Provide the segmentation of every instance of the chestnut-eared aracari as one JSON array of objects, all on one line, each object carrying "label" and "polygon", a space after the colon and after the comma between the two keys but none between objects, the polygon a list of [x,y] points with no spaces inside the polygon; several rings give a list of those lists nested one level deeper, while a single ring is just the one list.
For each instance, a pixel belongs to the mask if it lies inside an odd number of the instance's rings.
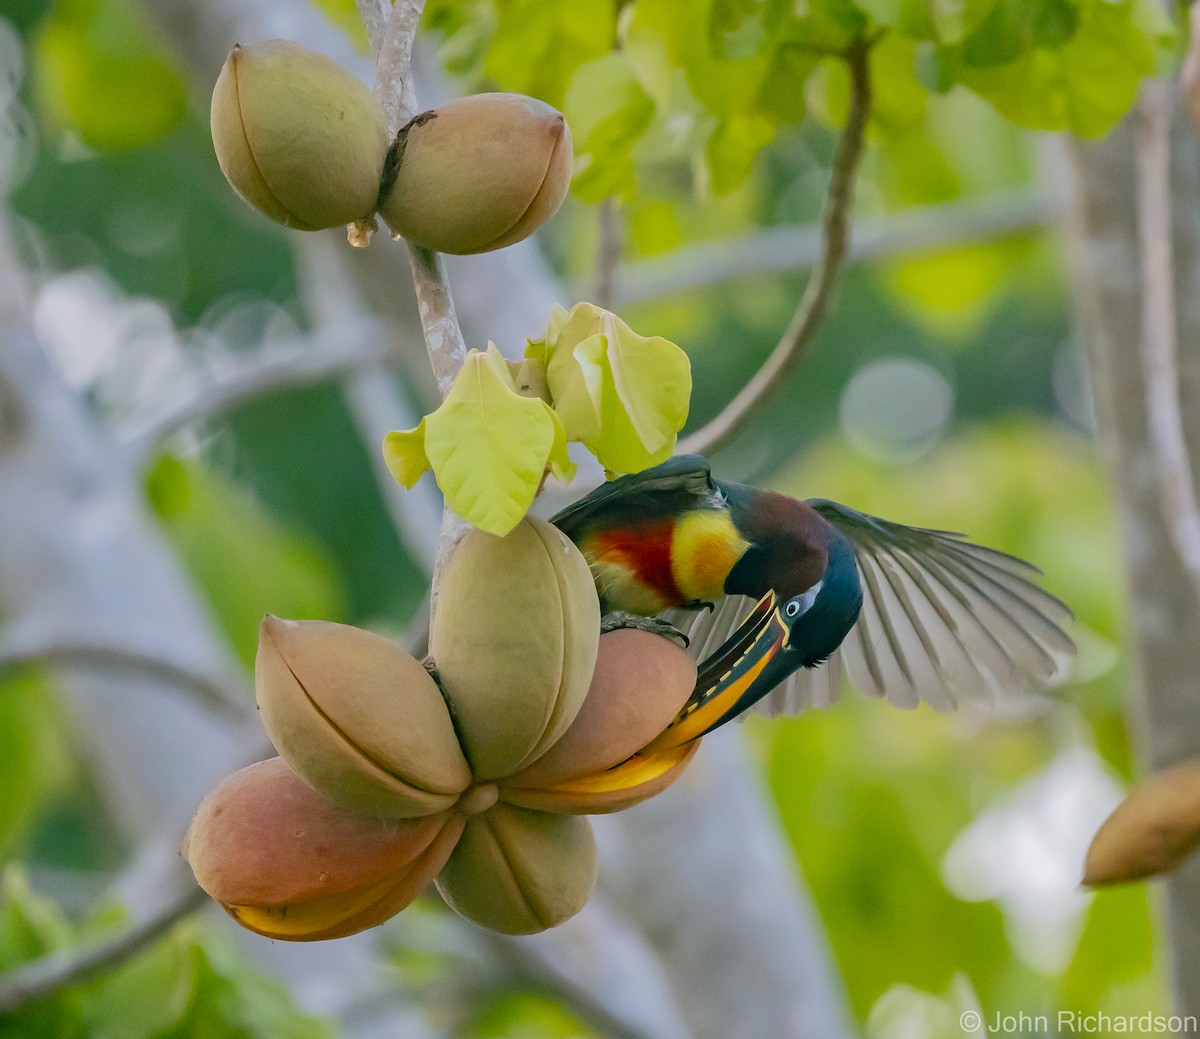
[{"label": "chestnut-eared aracari", "polygon": [[603,610],[666,616],[685,629],[699,662],[697,689],[675,722],[648,750],[678,746],[755,706],[765,713],[790,713],[834,699],[844,671],[858,691],[910,708],[923,700],[940,709],[951,709],[961,700],[991,701],[1052,682],[1075,647],[1063,629],[1073,616],[1067,606],[1031,581],[1041,572],[1021,559],[964,540],[962,535],[887,522],[824,499],[796,500],[772,491],[714,479],[704,457],[687,454],[607,483],[551,518],[579,547],[591,567]]}]

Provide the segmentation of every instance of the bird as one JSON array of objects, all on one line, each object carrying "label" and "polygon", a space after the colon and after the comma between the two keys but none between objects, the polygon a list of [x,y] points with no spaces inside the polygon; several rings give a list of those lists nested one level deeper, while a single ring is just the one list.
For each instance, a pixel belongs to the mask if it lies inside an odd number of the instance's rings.
[{"label": "bird", "polygon": [[962,534],[887,521],[822,498],[799,500],[774,491],[714,478],[706,458],[681,454],[649,469],[611,479],[549,520],[576,544],[590,567],[603,613],[652,618],[683,629],[699,662],[696,688],[677,718],[647,751],[682,745],[753,709],[772,716],[830,704],[839,692],[843,671],[858,691],[909,709],[923,701],[942,711],[971,700],[991,703],[1046,686],[1058,679],[1076,647],[1065,629],[1074,618],[1068,606],[1035,583],[1042,571],[1020,558],[968,541]]}]

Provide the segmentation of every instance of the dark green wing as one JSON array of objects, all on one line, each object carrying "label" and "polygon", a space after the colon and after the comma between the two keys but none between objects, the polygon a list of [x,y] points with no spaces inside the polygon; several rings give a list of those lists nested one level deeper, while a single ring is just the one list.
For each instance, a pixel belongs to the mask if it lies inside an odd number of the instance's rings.
[{"label": "dark green wing", "polygon": [[640,524],[677,515],[698,507],[709,507],[719,494],[712,480],[708,461],[699,455],[680,455],[641,472],[622,476],[603,484],[554,516],[549,520],[574,540],[596,527],[611,528]]}]

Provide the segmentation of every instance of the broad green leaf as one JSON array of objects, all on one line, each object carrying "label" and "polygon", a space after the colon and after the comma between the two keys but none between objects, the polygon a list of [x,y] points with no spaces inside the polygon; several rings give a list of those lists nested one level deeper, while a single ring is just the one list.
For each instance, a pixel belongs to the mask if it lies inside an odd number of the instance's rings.
[{"label": "broad green leaf", "polygon": [[86,1007],[89,1039],[133,1039],[186,1033],[184,1025],[197,991],[198,979],[191,950],[177,935],[153,945],[118,971],[89,986]]},{"label": "broad green leaf", "polygon": [[68,788],[73,771],[71,742],[67,731],[68,725],[52,693],[51,680],[41,671],[24,669],[0,673],[0,784],[0,862],[19,849],[42,812],[61,798]]},{"label": "broad green leaf", "polygon": [[66,947],[71,941],[71,929],[52,902],[35,894],[30,887],[24,871],[16,866],[8,865],[0,876],[0,971],[5,971],[43,955]]},{"label": "broad green leaf", "polygon": [[130,0],[58,0],[35,39],[35,66],[40,97],[54,119],[76,132],[85,143],[94,148],[112,150],[136,148],[149,143],[180,124],[186,115],[187,99],[183,81],[168,56],[147,29]]},{"label": "broad green leaf", "polygon": [[643,338],[613,314],[584,302],[573,309],[553,342],[548,342],[549,356],[547,375],[554,408],[562,421],[566,438],[583,442],[609,471],[637,472],[670,456],[677,433],[686,419],[691,389],[690,363],[684,351],[661,337]]},{"label": "broad green leaf", "polygon": [[633,191],[635,177],[632,153],[636,143],[652,122],[655,110],[654,103],[638,82],[627,55],[622,52],[613,52],[583,66],[577,71],[567,92],[563,110],[573,135],[575,160],[572,188],[582,200],[596,202],[612,195],[628,195]]},{"label": "broad green leaf", "polygon": [[949,341],[965,342],[1001,301],[1000,291],[1008,282],[1009,274],[1027,255],[1029,247],[1024,241],[1003,241],[977,244],[907,256],[887,263],[880,271],[889,287],[914,317]]},{"label": "broad green leaf", "polygon": [[678,346],[661,337],[642,337],[614,315],[606,325],[607,357],[617,395],[639,439],[648,452],[656,454],[673,444],[675,436],[686,422],[691,390],[691,371],[689,358]]},{"label": "broad green leaf", "polygon": [[742,186],[752,171],[759,151],[775,138],[775,127],[772,121],[762,116],[732,116],[721,120],[707,141],[705,152],[707,164],[710,173],[712,190],[719,195],[731,192]]},{"label": "broad green leaf", "polygon": [[[868,15],[876,25],[891,28],[914,39],[929,39],[935,35],[934,21],[927,0],[856,0],[856,6]],[[986,0],[972,6],[987,8]]]},{"label": "broad green leaf", "polygon": [[807,108],[805,100],[804,85],[818,63],[819,56],[805,46],[802,41],[787,37],[779,42],[755,100],[756,107],[764,114],[781,123],[798,123],[804,118]]},{"label": "broad green leaf", "polygon": [[578,1039],[597,1034],[547,995],[515,991],[501,991],[490,995],[465,1021],[459,1034],[461,1039]]},{"label": "broad green leaf", "polygon": [[561,420],[569,440],[589,443],[599,437],[606,347],[603,335],[597,332],[589,336],[572,348],[568,347],[569,339],[554,350],[547,368],[547,373],[553,407]]},{"label": "broad green leaf", "polygon": [[1071,38],[1057,48],[1038,46],[1022,51],[1009,62],[982,67],[967,62],[967,43],[960,73],[961,82],[991,101],[1002,114],[1023,127],[1045,130],[1070,130],[1086,138],[1104,135],[1131,106],[1142,77],[1154,71],[1156,42],[1136,25],[1132,2],[1121,3],[1089,3],[1078,8],[1078,26]]},{"label": "broad green leaf", "polygon": [[385,437],[382,448],[384,460],[390,473],[397,482],[408,488],[412,488],[424,473],[430,469],[430,462],[425,449],[425,435],[426,419],[423,417],[418,427],[410,430],[389,432]]},{"label": "broad green leaf", "polygon": [[637,254],[643,256],[665,253],[680,245],[683,239],[682,229],[676,206],[665,200],[645,200],[634,205],[628,209],[626,223],[629,236]]},{"label": "broad green leaf", "polygon": [[570,457],[568,451],[568,442],[563,424],[558,415],[551,406],[544,401],[540,402],[553,425],[554,435],[548,462],[551,473],[561,482],[566,484],[574,477],[577,467]]},{"label": "broad green leaf", "polygon": [[[37,895],[31,890],[23,870],[10,864],[0,876],[0,971],[6,971],[40,957],[67,948],[72,938],[70,926],[52,902]],[[37,1001],[16,1015],[0,1015],[0,1039],[28,1039],[41,1036],[68,1039],[83,1039],[86,1035],[79,996],[74,989],[66,988],[46,999]]]},{"label": "broad green leaf", "polygon": [[753,57],[761,51],[768,41],[771,31],[770,22],[779,5],[768,0],[714,0],[708,28],[710,50],[714,55],[729,60],[742,60]]},{"label": "broad green leaf", "polygon": [[486,73],[505,89],[527,93],[561,109],[570,80],[580,66],[611,51],[615,36],[616,0],[573,0],[569,3],[548,2],[544,0],[506,0],[498,5],[498,23],[486,61]]},{"label": "broad green leaf", "polygon": [[554,423],[541,400],[516,394],[505,366],[503,375],[486,353],[471,352],[443,404],[425,419],[425,448],[439,485],[450,507],[467,522],[499,537],[509,532],[525,515],[540,486],[555,439]]},{"label": "broad green leaf", "polygon": [[183,929],[197,977],[197,991],[184,1024],[170,1039],[198,1037],[219,1037],[231,1039],[333,1039],[335,1033],[330,1025],[299,1010],[282,984],[256,970],[228,933],[197,927]]}]

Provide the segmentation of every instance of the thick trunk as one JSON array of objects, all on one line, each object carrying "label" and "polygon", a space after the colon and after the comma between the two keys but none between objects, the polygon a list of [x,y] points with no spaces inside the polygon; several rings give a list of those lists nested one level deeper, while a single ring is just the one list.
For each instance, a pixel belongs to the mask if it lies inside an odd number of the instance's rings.
[{"label": "thick trunk", "polygon": [[[1072,181],[1069,207],[1078,327],[1088,355],[1099,429],[1112,476],[1125,549],[1129,610],[1128,625],[1137,666],[1129,668],[1140,691],[1132,701],[1131,712],[1146,771],[1200,755],[1200,602],[1174,548],[1164,515],[1148,413],[1141,352],[1143,287],[1138,238],[1135,113],[1104,141],[1070,141],[1062,151]],[[1200,141],[1177,105],[1171,126],[1171,191],[1180,392],[1185,435],[1193,462],[1200,457],[1200,187]],[[1179,1010],[1200,1013],[1200,859],[1193,859],[1167,879],[1165,908],[1170,960]]]}]

